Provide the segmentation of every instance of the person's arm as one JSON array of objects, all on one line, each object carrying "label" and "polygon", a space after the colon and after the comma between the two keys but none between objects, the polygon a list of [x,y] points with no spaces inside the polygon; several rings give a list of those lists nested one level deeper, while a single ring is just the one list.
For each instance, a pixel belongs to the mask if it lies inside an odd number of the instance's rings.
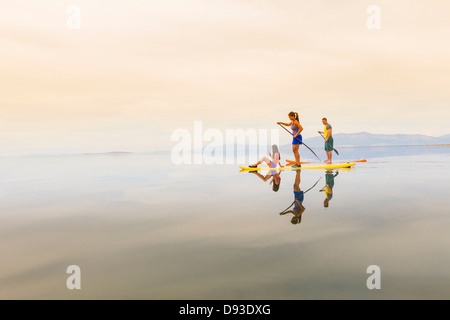
[{"label": "person's arm", "polygon": [[298,200],[295,201],[299,204],[299,205],[301,209],[299,212],[300,216],[305,210],[305,207],[301,204],[303,203]]},{"label": "person's arm", "polygon": [[288,123],[278,122],[276,123],[279,124],[286,126],[291,126],[293,122]]}]

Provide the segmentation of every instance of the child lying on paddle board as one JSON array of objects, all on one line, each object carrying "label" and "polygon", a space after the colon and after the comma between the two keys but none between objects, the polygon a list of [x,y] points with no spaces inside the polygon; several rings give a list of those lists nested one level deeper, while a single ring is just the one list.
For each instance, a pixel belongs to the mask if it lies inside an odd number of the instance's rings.
[{"label": "child lying on paddle board", "polygon": [[248,167],[253,168],[259,167],[258,166],[258,165],[264,162],[271,168],[275,168],[279,165],[281,167],[283,167],[280,160],[281,159],[279,150],[277,146],[278,145],[272,145],[272,155],[270,152],[269,155],[271,159],[264,157],[255,164]]}]

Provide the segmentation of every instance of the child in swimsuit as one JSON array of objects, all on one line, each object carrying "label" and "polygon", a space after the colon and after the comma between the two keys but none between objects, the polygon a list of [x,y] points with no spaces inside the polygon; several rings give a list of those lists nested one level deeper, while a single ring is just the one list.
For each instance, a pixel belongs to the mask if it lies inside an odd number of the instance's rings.
[{"label": "child in swimsuit", "polygon": [[271,168],[277,168],[278,164],[281,167],[283,167],[280,160],[281,159],[279,150],[277,146],[278,145],[272,145],[272,154],[269,153],[270,159],[266,157],[264,157],[255,164],[248,167],[253,168],[259,167],[258,166],[258,165],[264,162]]}]

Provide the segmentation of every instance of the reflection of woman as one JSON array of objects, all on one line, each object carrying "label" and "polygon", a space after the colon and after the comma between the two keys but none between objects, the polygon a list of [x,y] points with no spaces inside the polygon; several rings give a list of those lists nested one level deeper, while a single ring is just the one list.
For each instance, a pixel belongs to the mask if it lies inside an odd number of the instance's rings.
[{"label": "reflection of woman", "polygon": [[302,203],[303,203],[304,199],[304,193],[300,188],[300,172],[298,169],[296,172],[296,176],[293,188],[295,200],[294,198],[294,206],[293,210],[285,211],[281,212],[280,215],[283,215],[287,213],[292,213],[293,215],[291,222],[293,224],[297,224],[301,223],[301,219],[302,215],[305,210],[305,208]]},{"label": "reflection of woman", "polygon": [[332,171],[326,171],[325,177],[326,181],[326,186],[321,190],[320,191],[325,193],[324,207],[328,207],[329,206],[329,202],[332,198],[333,196],[334,178],[338,175],[338,171],[337,170],[335,175],[334,173],[334,176]]}]

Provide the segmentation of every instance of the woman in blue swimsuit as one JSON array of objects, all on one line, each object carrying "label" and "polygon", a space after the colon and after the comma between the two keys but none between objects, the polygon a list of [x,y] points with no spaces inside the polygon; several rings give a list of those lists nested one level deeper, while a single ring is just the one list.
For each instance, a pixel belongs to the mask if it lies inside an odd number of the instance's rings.
[{"label": "woman in blue swimsuit", "polygon": [[289,123],[277,122],[277,124],[280,124],[286,126],[290,126],[292,130],[293,138],[292,144],[292,148],[295,158],[296,162],[297,163],[291,167],[294,168],[299,168],[301,167],[299,151],[299,147],[302,143],[302,137],[301,132],[303,131],[303,127],[300,125],[299,120],[298,113],[294,112],[290,112],[288,115],[291,122]]}]

